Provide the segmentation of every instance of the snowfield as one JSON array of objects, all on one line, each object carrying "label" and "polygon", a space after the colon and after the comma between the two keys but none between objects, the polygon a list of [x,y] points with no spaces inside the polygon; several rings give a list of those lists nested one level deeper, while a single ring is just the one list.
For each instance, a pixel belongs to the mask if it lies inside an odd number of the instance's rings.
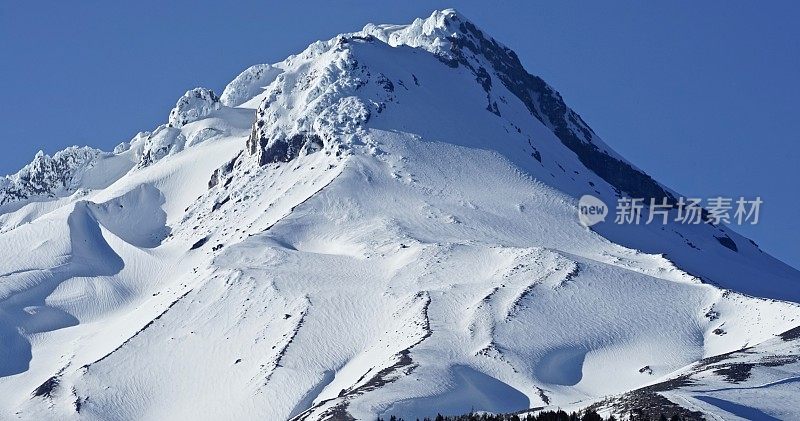
[{"label": "snowfield", "polygon": [[711,419],[800,418],[800,411],[786,404],[800,396],[800,272],[765,254],[752,242],[721,225],[621,225],[605,222],[586,230],[577,219],[577,198],[590,193],[613,205],[620,195],[677,195],[616,155],[546,83],[524,71],[513,53],[451,9],[405,25],[367,25],[364,30],[317,43],[279,63],[252,66],[235,79],[220,96],[202,87],[181,96],[165,124],[121,144],[111,153],[73,147],[53,157],[38,154],[33,163],[0,182],[0,419],[74,420],[249,419],[285,420],[372,419],[397,415],[407,419],[471,411],[514,412],[556,407],[626,414],[630,405],[645,403],[661,411]]}]

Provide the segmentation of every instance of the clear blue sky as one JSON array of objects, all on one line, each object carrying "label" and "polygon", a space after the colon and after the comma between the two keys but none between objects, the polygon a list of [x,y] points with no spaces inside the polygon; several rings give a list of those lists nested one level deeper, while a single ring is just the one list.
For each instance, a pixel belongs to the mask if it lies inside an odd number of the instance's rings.
[{"label": "clear blue sky", "polygon": [[760,225],[738,229],[780,259],[800,268],[799,190],[797,184],[800,165],[800,3],[792,1],[727,1],[499,2],[486,7],[480,2],[306,2],[150,1],[128,2],[90,1],[4,1],[0,6],[0,87],[3,96],[0,114],[0,173],[14,172],[42,149],[49,154],[71,144],[85,144],[108,150],[121,141],[165,121],[177,98],[190,87],[205,86],[220,92],[226,83],[251,64],[279,61],[315,40],[362,28],[366,22],[406,23],[435,9],[454,6],[488,32],[516,51],[529,71],[551,82],[606,142],[658,180],[688,196],[761,196],[764,201]]}]

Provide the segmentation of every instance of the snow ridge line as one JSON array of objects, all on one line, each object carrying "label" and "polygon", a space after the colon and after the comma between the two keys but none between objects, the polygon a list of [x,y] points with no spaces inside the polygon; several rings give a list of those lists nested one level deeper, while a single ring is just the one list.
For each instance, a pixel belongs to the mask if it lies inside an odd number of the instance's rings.
[{"label": "snow ridge line", "polygon": [[[131,336],[114,349],[95,361],[81,366],[85,373],[93,365],[102,361],[121,348],[149,327],[167,313],[172,307],[189,294],[192,290],[190,289],[183,294],[167,306],[167,308],[146,324]],[[61,378],[67,366],[65,366],[39,386],[31,393],[31,397],[41,397],[50,398],[61,383]],[[79,408],[79,404],[75,409]]]},{"label": "snow ridge line", "polygon": [[418,341],[394,355],[395,363],[380,370],[367,382],[359,386],[342,390],[337,397],[322,401],[295,417],[290,421],[305,421],[318,408],[332,400],[341,399],[340,403],[320,414],[319,420],[356,420],[346,411],[351,399],[357,396],[379,388],[397,379],[388,377],[399,370],[406,369],[405,374],[411,374],[417,367],[410,355],[411,350],[433,334],[430,325],[430,320],[428,312],[431,301],[430,294],[426,291],[420,291],[414,296],[415,300],[423,299],[424,301],[421,313],[423,320],[422,328],[425,333]]},{"label": "snow ridge line", "polygon": [[274,361],[264,381],[264,386],[268,383],[277,369],[277,368],[281,367],[281,363],[289,347],[294,341],[304,323],[306,316],[311,305],[309,298],[305,296],[306,305],[300,315],[299,319],[292,330],[292,332],[285,343],[278,352]]},{"label": "snow ridge line", "polygon": [[174,306],[191,292],[195,289],[190,289],[176,299],[166,307],[166,309],[159,314],[131,336],[114,349],[102,357],[95,361],[91,363],[86,364],[81,367],[86,372],[93,365],[102,361],[121,348],[128,343],[162,317]]},{"label": "snow ridge line", "polygon": [[565,269],[570,266],[569,271],[564,275],[559,277],[558,284],[552,287],[555,289],[562,287],[568,282],[576,277],[580,271],[580,266],[577,262],[569,261],[568,266],[561,266],[554,269],[550,269],[542,276],[531,283],[522,291],[516,296],[505,317],[505,321],[510,321],[518,312],[522,310],[522,303],[532,292],[537,286],[542,284],[553,276],[557,275]]},{"label": "snow ridge line", "polygon": [[319,193],[330,185],[339,178],[343,171],[343,168],[340,172],[329,181],[322,186],[311,194],[305,199],[290,208],[288,212],[278,218],[272,223],[260,232],[254,234],[254,233],[248,234],[251,236],[269,231],[273,227],[287,217],[293,213],[295,209],[304,204],[313,198]]}]

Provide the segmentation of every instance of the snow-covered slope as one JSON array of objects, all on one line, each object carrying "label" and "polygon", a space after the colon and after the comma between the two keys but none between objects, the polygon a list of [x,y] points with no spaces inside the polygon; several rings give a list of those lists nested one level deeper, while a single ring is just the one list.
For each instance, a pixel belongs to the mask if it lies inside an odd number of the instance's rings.
[{"label": "snow-covered slope", "polygon": [[614,204],[618,195],[673,198],[678,196],[617,155],[563,101],[555,90],[523,69],[515,55],[451,9],[407,25],[367,25],[364,30],[317,43],[277,64],[251,66],[218,96],[200,87],[180,98],[165,124],[118,146],[112,154],[77,148],[36,160],[0,186],[0,418],[120,420],[143,419],[374,419],[376,415],[424,416],[480,410],[507,412],[547,406],[597,406],[611,412],[649,385],[662,385],[659,404],[728,415],[714,400],[691,397],[678,378],[717,388],[725,379],[702,369],[717,356],[754,348],[779,371],[762,377],[781,386],[775,393],[725,392],[724,399],[779,417],[800,417],[775,403],[792,393],[798,371],[792,343],[774,337],[800,325],[800,274],[724,226],[678,224],[623,226],[605,223],[588,230],[577,222],[577,198],[588,192]]}]

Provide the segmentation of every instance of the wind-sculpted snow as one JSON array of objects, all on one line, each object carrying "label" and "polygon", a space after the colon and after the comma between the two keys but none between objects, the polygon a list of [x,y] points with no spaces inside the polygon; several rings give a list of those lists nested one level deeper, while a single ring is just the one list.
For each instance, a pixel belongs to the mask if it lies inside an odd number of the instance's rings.
[{"label": "wind-sculpted snow", "polygon": [[79,320],[59,306],[48,305],[47,300],[54,298],[54,292],[61,283],[71,278],[103,276],[111,276],[117,273],[124,267],[124,263],[104,239],[99,223],[88,202],[77,202],[66,220],[69,231],[69,254],[64,264],[50,268],[46,267],[6,273],[2,277],[4,290],[0,297],[0,312],[4,316],[0,323],[0,335],[3,345],[0,349],[0,376],[22,373],[28,369],[29,362],[32,357],[30,344],[25,336],[45,332],[53,331],[77,324]]},{"label": "wind-sculpted snow", "polygon": [[281,73],[281,69],[267,64],[259,64],[250,67],[240,74],[226,86],[220,97],[221,104],[231,107],[239,106],[258,95]]},{"label": "wind-sculpted snow", "polygon": [[[0,209],[0,395],[0,419],[216,419],[323,420],[421,417],[477,411],[523,411],[533,407],[582,408],[591,405],[616,414],[643,405],[693,417],[700,411],[716,414],[764,414],[778,418],[797,418],[800,414],[775,402],[797,393],[799,371],[793,339],[800,320],[800,275],[725,226],[668,224],[618,226],[607,221],[587,230],[577,218],[576,199],[587,192],[612,205],[620,192],[656,194],[669,193],[607,148],[551,88],[521,68],[515,55],[454,11],[442,11],[408,25],[369,25],[362,31],[319,42],[279,63],[250,67],[230,83],[219,100],[209,91],[193,90],[181,99],[168,123],[141,134],[63,176],[70,181],[48,195],[18,198]],[[609,177],[599,166],[618,172],[625,181]]]},{"label": "wind-sculpted snow", "polygon": [[206,129],[212,131],[199,134],[200,138],[188,142],[182,128],[188,124],[207,117],[221,108],[220,100],[213,91],[205,88],[196,88],[186,92],[179,100],[170,112],[168,123],[160,126],[152,132],[141,132],[129,142],[118,147],[114,152],[121,152],[133,149],[139,158],[139,167],[146,167],[168,155],[179,152],[192,143],[199,143],[210,135],[220,132],[212,128]]},{"label": "wind-sculpted snow", "polygon": [[161,208],[165,201],[163,194],[156,188],[148,184],[144,184],[113,200],[100,204],[89,203],[88,205],[94,218],[105,228],[124,241],[137,247],[146,248],[155,248],[169,235],[169,229],[166,225],[166,214]]},{"label": "wind-sculpted snow", "polygon": [[[137,168],[147,167],[169,155],[177,154],[187,148],[192,147],[216,137],[224,137],[239,133],[244,124],[251,125],[252,115],[249,110],[227,109],[221,109],[218,102],[207,103],[204,98],[199,100],[201,104],[189,103],[188,109],[182,109],[180,118],[181,124],[177,125],[173,123],[161,125],[152,132],[144,132],[140,133],[124,146],[124,151],[132,154],[138,162]],[[189,91],[187,95],[193,92]]]}]

